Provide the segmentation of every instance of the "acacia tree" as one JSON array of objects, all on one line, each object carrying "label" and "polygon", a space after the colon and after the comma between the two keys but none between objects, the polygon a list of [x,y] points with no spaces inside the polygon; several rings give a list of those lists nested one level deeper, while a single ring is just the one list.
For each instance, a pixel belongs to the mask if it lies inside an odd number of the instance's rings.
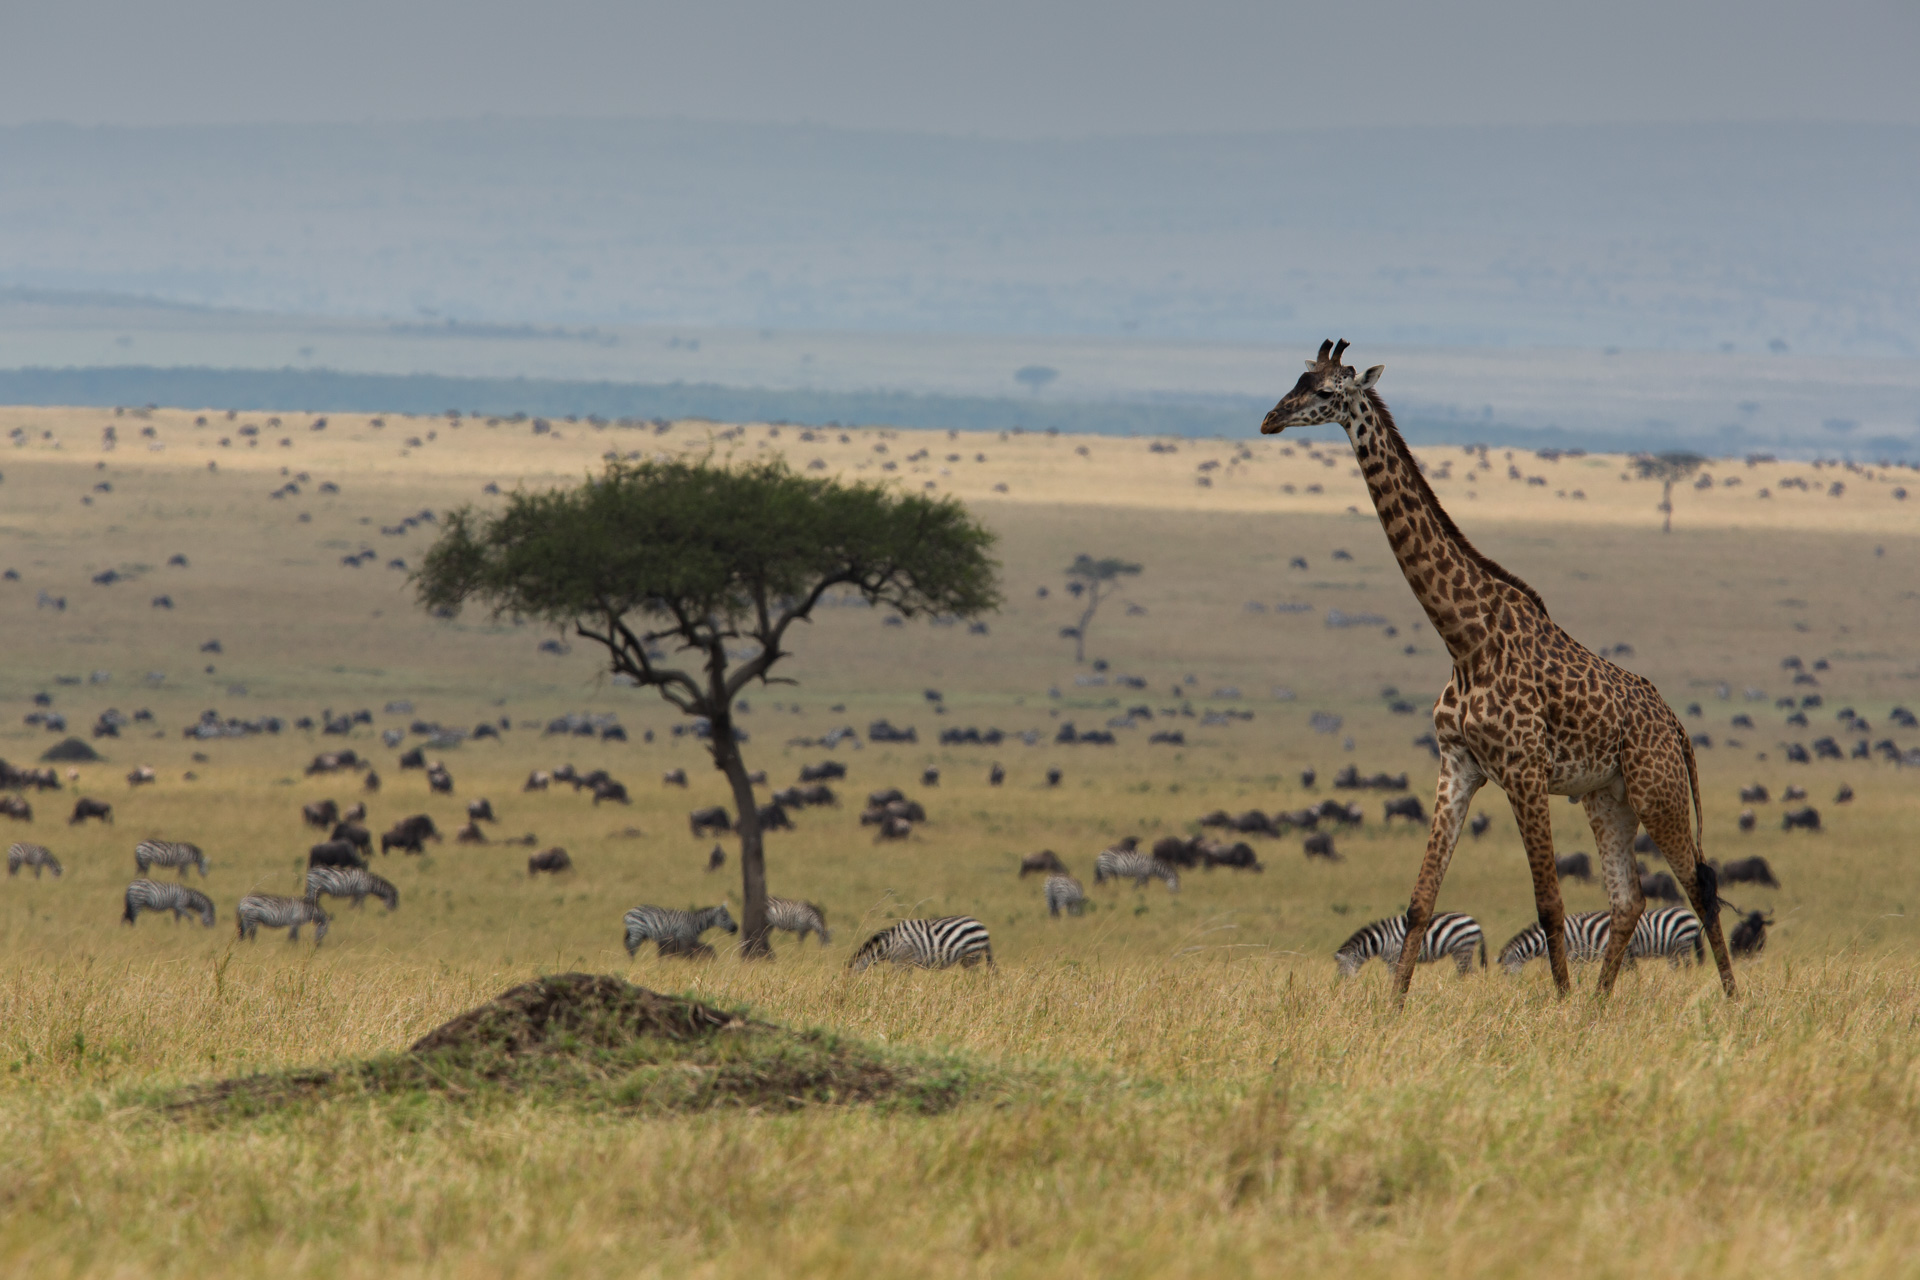
[{"label": "acacia tree", "polygon": [[[712,764],[728,779],[738,812],[743,884],[742,953],[768,956],[763,836],[734,725],[733,701],[751,682],[794,683],[771,675],[793,622],[807,620],[827,590],[842,586],[908,617],[922,612],[972,617],[999,604],[991,535],[957,501],[797,475],[778,460],[731,468],[701,461],[614,463],[579,487],[513,495],[497,515],[466,508],[450,514],[415,578],[420,604],[445,615],[477,600],[497,617],[532,618],[563,626],[605,647],[612,671],[653,688],[681,713],[706,720]],[[748,641],[759,647],[746,658],[728,653]],[[676,667],[669,649],[690,659]]]},{"label": "acacia tree", "polygon": [[1082,552],[1066,570],[1070,588],[1076,596],[1085,596],[1086,607],[1074,630],[1076,645],[1076,662],[1084,661],[1085,632],[1103,599],[1112,594],[1120,577],[1140,574],[1142,565],[1110,557],[1096,559]]},{"label": "acacia tree", "polygon": [[1670,533],[1672,512],[1671,496],[1674,483],[1692,476],[1708,459],[1693,452],[1675,451],[1651,455],[1640,455],[1634,458],[1635,467],[1642,479],[1660,480],[1663,484],[1663,497],[1658,509],[1663,513],[1663,532]]}]

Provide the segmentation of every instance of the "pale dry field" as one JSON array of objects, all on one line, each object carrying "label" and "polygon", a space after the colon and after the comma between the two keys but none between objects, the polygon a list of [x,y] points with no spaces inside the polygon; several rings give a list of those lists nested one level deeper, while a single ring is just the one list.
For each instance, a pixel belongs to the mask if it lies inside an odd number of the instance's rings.
[{"label": "pale dry field", "polygon": [[[1424,451],[1439,494],[1480,547],[1538,586],[1558,620],[1592,646],[1621,644],[1715,746],[1701,752],[1709,854],[1767,856],[1783,888],[1728,890],[1778,922],[1732,1006],[1705,972],[1642,966],[1607,1005],[1552,998],[1546,976],[1423,972],[1405,1012],[1390,1009],[1380,968],[1340,985],[1328,954],[1356,925],[1402,907],[1424,833],[1376,821],[1338,837],[1343,863],[1308,863],[1295,840],[1256,840],[1266,873],[1190,873],[1179,891],[1091,888],[1092,854],[1120,835],[1183,832],[1207,809],[1296,808],[1348,763],[1432,782],[1423,714],[1394,714],[1387,687],[1425,711],[1447,662],[1394,568],[1343,445],[1092,439],[676,425],[669,431],[441,420],[247,415],[6,409],[0,540],[6,642],[0,756],[26,764],[61,736],[21,723],[43,689],[82,737],[102,709],[151,710],[12,833],[53,847],[67,875],[0,884],[1,1258],[35,1274],[259,1273],[608,1274],[850,1273],[897,1265],[939,1274],[1512,1273],[1545,1265],[1604,1275],[1905,1272],[1920,1240],[1914,1202],[1920,947],[1913,774],[1879,758],[1789,766],[1781,746],[1835,733],[1845,705],[1903,747],[1920,746],[1887,712],[1920,705],[1920,508],[1893,496],[1915,473],[1715,461],[1711,490],[1680,489],[1671,536],[1619,457],[1540,459]],[[678,965],[620,949],[619,912],[636,903],[739,902],[732,868],[711,877],[683,816],[725,789],[656,699],[604,681],[586,644],[543,655],[536,629],[421,616],[389,559],[418,563],[432,526],[384,535],[403,515],[581,477],[605,455],[692,448],[955,492],[1000,534],[1007,604],[986,635],[831,608],[798,640],[787,686],[752,695],[750,761],[782,786],[825,751],[788,742],[887,715],[921,742],[847,750],[846,802],[769,838],[772,887],[827,907],[834,943],[782,944],[773,965]],[[857,1108],[665,1117],[502,1099],[327,1102],[219,1125],[163,1119],[144,1100],[180,1083],[387,1052],[512,983],[567,968],[607,972],[877,1043],[961,1053],[992,1080],[977,1099],[939,1117]],[[468,797],[489,796],[510,834],[568,847],[579,870],[530,883],[521,847],[441,845],[376,866],[400,887],[398,912],[338,910],[323,948],[233,941],[232,904],[247,890],[293,891],[308,843],[300,803],[362,795],[354,776],[305,777],[313,753],[345,745],[374,759],[373,828],[422,810],[451,832]],[[846,975],[850,949],[892,915],[975,913],[993,930],[997,973]],[[116,921],[138,838],[194,839],[209,851],[219,927]],[[1532,915],[1514,824],[1490,791],[1491,833],[1458,854],[1441,905],[1474,913],[1496,947]],[[1076,684],[1060,570],[1081,550],[1146,564],[1091,628],[1089,651],[1146,689]],[[505,718],[505,739],[442,750],[458,794],[436,800],[374,730]],[[370,707],[374,728],[191,741],[180,732],[203,712],[287,718]],[[856,821],[859,796],[894,784],[923,799],[933,820],[905,846],[875,846]],[[566,762],[612,770],[635,794],[627,809],[518,790],[528,771]],[[1090,884],[1095,911],[1052,921],[1016,859],[1045,846]],[[1051,745],[1061,719],[1091,729],[1139,704],[1158,714],[1112,747]],[[630,743],[543,735],[548,718],[573,711],[618,713]],[[1816,837],[1779,831],[1779,795],[1802,784],[1828,826]],[[1039,730],[1041,745],[937,746],[941,727]],[[113,827],[64,823],[76,791],[115,803]],[[1739,785],[1769,785],[1756,833],[1736,831]],[[1561,849],[1592,848],[1577,807],[1555,807]],[[1827,661],[1816,688],[1790,685],[1784,656]],[[1398,629],[1326,627],[1326,610],[1383,615]],[[1774,698],[1820,694],[1798,729]],[[1598,887],[1568,885],[1570,906],[1599,907]],[[122,775],[142,763],[161,781],[132,791]],[[1307,728],[1315,710],[1344,718],[1333,736]],[[1185,747],[1147,746],[1157,728],[1182,729]],[[656,782],[676,764],[693,776],[686,792]]]}]

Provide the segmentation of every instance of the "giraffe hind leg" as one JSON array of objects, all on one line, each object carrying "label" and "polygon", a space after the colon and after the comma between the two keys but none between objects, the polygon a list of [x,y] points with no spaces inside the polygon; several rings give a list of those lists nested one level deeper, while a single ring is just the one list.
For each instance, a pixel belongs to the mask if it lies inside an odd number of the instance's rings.
[{"label": "giraffe hind leg", "polygon": [[1619,782],[1582,798],[1595,839],[1604,884],[1612,910],[1609,935],[1596,990],[1602,996],[1610,993],[1645,905],[1631,846],[1640,818],[1626,801],[1624,784]]},{"label": "giraffe hind leg", "polygon": [[1661,777],[1646,784],[1644,798],[1636,801],[1634,779],[1629,777],[1629,798],[1672,871],[1704,929],[1712,951],[1724,991],[1730,999],[1737,991],[1730,958],[1721,928],[1717,876],[1702,861],[1693,837],[1692,814],[1684,763],[1680,763],[1677,778]]}]

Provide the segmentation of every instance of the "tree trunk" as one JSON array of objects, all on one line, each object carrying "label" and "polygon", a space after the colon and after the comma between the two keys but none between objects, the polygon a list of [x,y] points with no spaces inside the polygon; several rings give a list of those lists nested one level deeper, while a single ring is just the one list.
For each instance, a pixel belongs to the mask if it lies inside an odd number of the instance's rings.
[{"label": "tree trunk", "polygon": [[711,733],[710,748],[716,767],[726,775],[735,798],[743,890],[740,951],[745,958],[772,958],[766,914],[766,882],[762,833],[752,788],[731,724],[730,706],[710,718]]},{"label": "tree trunk", "polygon": [[1099,602],[1099,591],[1097,581],[1089,584],[1088,593],[1089,603],[1076,627],[1076,664],[1084,662],[1084,652],[1085,630],[1095,613]]},{"label": "tree trunk", "polygon": [[1663,526],[1663,533],[1670,533],[1672,508],[1671,503],[1671,496],[1673,481],[1670,479],[1665,482],[1661,507],[1664,515]]}]

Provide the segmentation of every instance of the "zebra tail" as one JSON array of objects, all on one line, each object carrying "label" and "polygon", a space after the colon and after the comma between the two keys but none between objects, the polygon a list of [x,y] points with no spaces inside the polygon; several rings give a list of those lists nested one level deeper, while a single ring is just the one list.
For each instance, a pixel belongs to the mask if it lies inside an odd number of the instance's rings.
[{"label": "zebra tail", "polygon": [[137,924],[137,913],[135,909],[131,892],[126,895],[123,913],[122,923]]},{"label": "zebra tail", "polygon": [[1484,933],[1482,933],[1479,945],[1479,966],[1484,970],[1487,966],[1487,947]]}]

